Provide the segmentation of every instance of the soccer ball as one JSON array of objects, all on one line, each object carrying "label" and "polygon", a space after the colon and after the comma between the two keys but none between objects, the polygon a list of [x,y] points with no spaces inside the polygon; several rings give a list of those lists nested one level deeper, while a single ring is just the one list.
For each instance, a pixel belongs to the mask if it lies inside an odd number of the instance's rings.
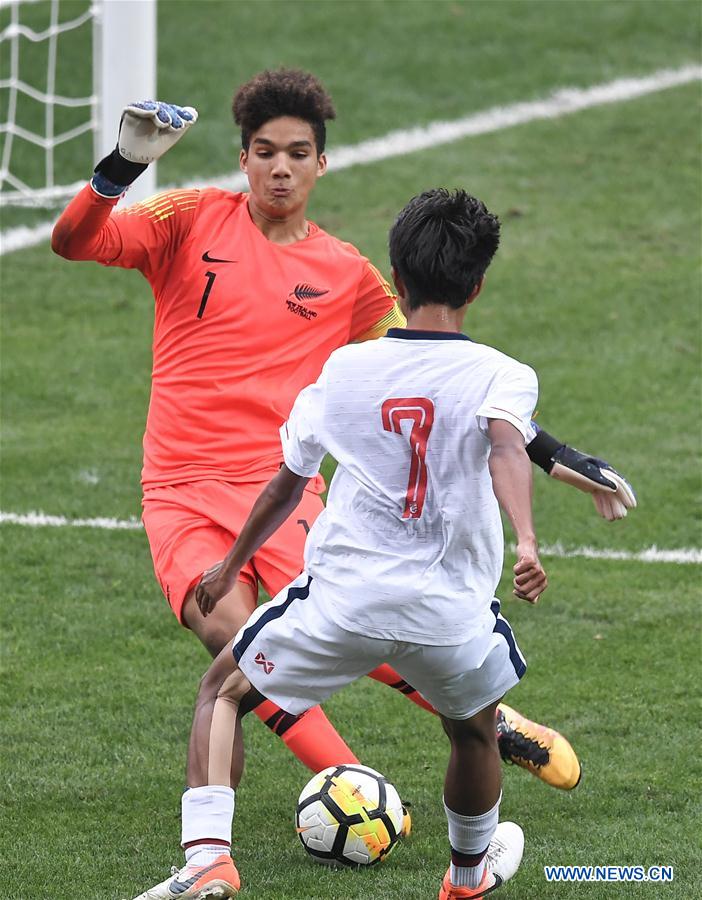
[{"label": "soccer ball", "polygon": [[339,765],[327,768],[315,775],[304,788],[299,799],[296,812],[297,832],[304,847],[315,861],[329,865],[363,866],[375,864],[385,859],[398,841],[403,824],[403,809],[397,790],[382,774],[368,767],[360,765]]}]

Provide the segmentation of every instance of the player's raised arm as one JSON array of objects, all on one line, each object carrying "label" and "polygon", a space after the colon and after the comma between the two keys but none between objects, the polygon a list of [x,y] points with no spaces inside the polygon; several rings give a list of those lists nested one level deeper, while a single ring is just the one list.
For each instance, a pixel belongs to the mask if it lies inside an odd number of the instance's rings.
[{"label": "player's raised arm", "polygon": [[547,586],[547,579],[538,557],[538,547],[532,517],[532,474],[530,461],[525,451],[523,435],[513,424],[501,419],[489,419],[488,434],[491,444],[489,467],[495,495],[501,507],[507,516],[514,532],[517,544],[517,562],[514,567],[514,594],[521,599],[535,603]]},{"label": "player's raised arm", "polygon": [[[174,145],[197,120],[197,111],[190,107],[183,107],[158,101],[143,101],[126,106],[121,116],[117,146],[112,153],[99,162],[91,181],[68,205],[54,227],[51,243],[53,251],[64,258],[75,260],[95,260],[106,263],[114,262],[126,249],[125,259],[119,263],[127,267],[143,268],[143,260],[137,257],[132,259],[129,252],[129,242],[119,228],[108,227],[108,221],[119,198],[144,170]],[[136,246],[146,244],[142,235]],[[143,223],[134,227],[143,230]]]},{"label": "player's raised arm", "polygon": [[569,484],[586,493],[592,494],[596,509],[601,516],[610,521],[621,519],[627,515],[627,510],[637,507],[636,496],[633,489],[626,479],[603,459],[588,455],[561,442],[532,423],[537,430],[537,434],[527,446],[526,450],[531,460],[554,478]]}]

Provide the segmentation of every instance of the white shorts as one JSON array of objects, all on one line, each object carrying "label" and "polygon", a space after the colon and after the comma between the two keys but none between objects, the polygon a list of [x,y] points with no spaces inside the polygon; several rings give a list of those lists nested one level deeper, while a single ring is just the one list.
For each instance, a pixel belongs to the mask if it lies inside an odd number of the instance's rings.
[{"label": "white shorts", "polygon": [[501,697],[520,680],[527,667],[508,622],[499,613],[499,601],[495,600],[491,608],[495,618],[485,630],[461,645],[428,646],[389,639],[371,638],[342,628],[329,616],[320,585],[304,572],[272,600],[258,607],[234,638],[233,652],[240,668],[258,691],[286,711],[296,715],[322,702],[338,690],[384,663],[389,663],[444,716],[451,719],[467,719]]}]

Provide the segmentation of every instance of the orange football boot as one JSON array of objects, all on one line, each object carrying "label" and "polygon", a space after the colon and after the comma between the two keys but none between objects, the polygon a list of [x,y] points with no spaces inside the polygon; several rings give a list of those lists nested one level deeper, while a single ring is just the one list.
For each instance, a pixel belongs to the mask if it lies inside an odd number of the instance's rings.
[{"label": "orange football boot", "polygon": [[169,878],[134,898],[134,900],[184,900],[208,900],[216,898],[233,898],[241,886],[239,875],[231,857],[227,854],[223,854],[207,865],[186,865],[179,870],[174,867]]},{"label": "orange football boot", "polygon": [[571,790],[579,784],[582,773],[580,762],[570,743],[559,732],[530,720],[514,709],[502,703],[497,706],[496,727],[499,751],[503,760],[522,767],[551,786],[564,790]]}]

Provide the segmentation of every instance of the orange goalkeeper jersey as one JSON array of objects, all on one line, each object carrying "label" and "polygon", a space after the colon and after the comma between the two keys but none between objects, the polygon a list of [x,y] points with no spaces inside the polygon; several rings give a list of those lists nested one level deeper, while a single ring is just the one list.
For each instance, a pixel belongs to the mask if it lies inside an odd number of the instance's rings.
[{"label": "orange goalkeeper jersey", "polygon": [[97,195],[88,184],[68,206],[56,226],[53,243],[58,252],[75,259],[93,259],[105,265],[139,269],[150,282],[155,300],[152,387],[145,434],[142,482],[144,488],[215,478],[231,481],[264,480],[283,460],[278,432],[301,388],[315,381],[331,351],[347,343],[379,336],[390,326],[403,323],[391,289],[379,272],[351,245],[334,238],[312,223],[307,238],[285,246],[270,242],[253,223],[248,210],[247,195],[214,189],[170,191],[120,211],[111,210],[117,201]]}]

